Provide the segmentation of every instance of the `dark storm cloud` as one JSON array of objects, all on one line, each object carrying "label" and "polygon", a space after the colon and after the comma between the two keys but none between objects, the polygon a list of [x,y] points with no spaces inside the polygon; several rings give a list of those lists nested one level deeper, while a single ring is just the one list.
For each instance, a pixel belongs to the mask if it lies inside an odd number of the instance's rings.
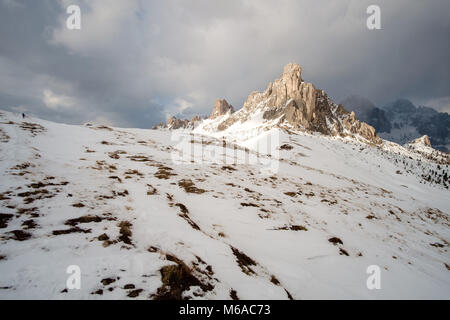
[{"label": "dark storm cloud", "polygon": [[[95,120],[126,126],[149,127],[157,122],[164,121],[167,114],[182,114],[186,116],[209,113],[217,97],[224,97],[238,109],[252,90],[264,90],[268,83],[278,77],[285,63],[296,62],[303,66],[303,78],[326,90],[337,102],[350,94],[360,94],[381,105],[400,96],[450,112],[450,41],[450,3],[446,1],[378,1],[381,11],[382,30],[369,31],[366,27],[366,8],[373,1],[196,1],[82,0],[38,1],[0,0],[0,108],[18,111],[25,110],[38,116],[54,120],[73,123]],[[66,7],[71,4],[79,4],[82,11],[82,31],[72,31],[65,28]]]}]

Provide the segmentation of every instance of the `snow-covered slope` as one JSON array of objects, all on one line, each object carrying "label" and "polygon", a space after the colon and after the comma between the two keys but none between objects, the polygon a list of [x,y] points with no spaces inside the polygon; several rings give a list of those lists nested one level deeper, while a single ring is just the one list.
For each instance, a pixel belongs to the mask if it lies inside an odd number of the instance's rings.
[{"label": "snow-covered slope", "polygon": [[[259,122],[239,134],[232,130],[215,136],[211,133],[186,131],[185,139],[180,139],[185,132],[63,125],[37,119],[22,119],[8,112],[0,112],[0,133],[0,298],[101,299],[137,298],[154,299],[187,297],[197,299],[262,299],[359,298],[363,299],[422,298],[450,299],[449,192],[443,177],[448,174],[448,164],[439,164],[399,145],[386,142],[375,148],[349,138],[331,137],[302,133],[290,134],[279,129],[252,131]],[[67,268],[70,264],[81,268],[81,290],[66,290]],[[381,290],[370,290],[366,287],[367,269],[372,264],[381,268]],[[278,138],[274,156],[255,152],[255,146],[270,133]],[[192,157],[178,157],[180,150],[185,150],[186,144],[194,151]],[[266,170],[267,159],[277,162],[276,170]],[[427,180],[423,176],[434,171],[434,178]],[[249,154],[261,160],[249,163]]]}]

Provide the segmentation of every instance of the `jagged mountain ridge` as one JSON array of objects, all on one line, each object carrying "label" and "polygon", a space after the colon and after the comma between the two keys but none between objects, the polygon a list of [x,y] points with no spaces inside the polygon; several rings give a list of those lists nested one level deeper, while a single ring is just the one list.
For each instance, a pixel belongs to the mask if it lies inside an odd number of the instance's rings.
[{"label": "jagged mountain ridge", "polygon": [[[217,132],[226,131],[231,127],[244,124],[250,120],[258,118],[259,124],[267,129],[277,127],[292,131],[316,132],[326,135],[346,137],[347,136],[359,138],[373,144],[380,144],[381,140],[373,127],[356,119],[355,114],[344,109],[343,105],[337,105],[329,98],[324,90],[316,89],[314,85],[303,80],[301,75],[302,69],[298,64],[290,63],[284,67],[281,77],[270,83],[264,92],[252,92],[241,109],[235,112],[229,107],[225,100],[226,105],[223,112],[213,111],[212,115],[207,119],[212,121],[200,122],[198,126],[204,130]],[[166,128],[182,128],[193,127],[188,120],[183,121],[177,120],[181,124],[173,127],[173,118],[166,124]],[[214,110],[218,108],[217,103],[223,100],[218,100]]]},{"label": "jagged mountain ridge", "polygon": [[429,136],[432,147],[445,152],[450,152],[450,116],[448,113],[440,112],[428,107],[421,106],[417,107],[410,101],[406,99],[400,99],[379,108],[367,99],[353,95],[340,102],[347,108],[354,111],[357,117],[375,127],[377,132],[381,138],[403,144],[409,143],[411,141],[424,135]]}]

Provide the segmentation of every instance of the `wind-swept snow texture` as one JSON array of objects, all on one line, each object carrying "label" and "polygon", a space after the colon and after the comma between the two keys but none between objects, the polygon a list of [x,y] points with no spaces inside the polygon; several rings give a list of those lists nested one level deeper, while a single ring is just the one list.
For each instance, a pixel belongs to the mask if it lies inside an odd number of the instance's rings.
[{"label": "wind-swept snow texture", "polygon": [[[171,131],[111,128],[102,126],[71,126],[32,118],[23,120],[14,114],[1,111],[0,123],[0,298],[65,299],[309,299],[389,299],[400,298],[450,299],[449,211],[450,203],[444,175],[448,175],[448,164],[437,162],[413,151],[385,141],[381,147],[370,146],[348,139],[279,131],[279,165],[276,172],[263,171],[257,163],[231,163],[172,160],[180,142],[171,138]],[[240,134],[230,139],[240,147],[237,157],[250,153],[259,136]],[[66,289],[67,267],[77,265],[81,272],[81,289]],[[366,285],[369,265],[378,265],[381,271],[381,289],[369,290]],[[205,132],[201,139],[188,140],[195,147],[221,145],[224,141]]]}]

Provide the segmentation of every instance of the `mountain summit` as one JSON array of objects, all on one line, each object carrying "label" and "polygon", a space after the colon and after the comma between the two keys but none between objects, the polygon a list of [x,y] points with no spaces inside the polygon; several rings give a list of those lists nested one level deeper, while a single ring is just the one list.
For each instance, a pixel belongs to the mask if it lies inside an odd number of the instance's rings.
[{"label": "mountain summit", "polygon": [[215,106],[209,118],[212,119],[214,119],[220,116],[222,116],[229,112],[232,113],[234,112],[234,109],[232,105],[228,104],[228,102],[224,99],[217,99],[215,105]]},{"label": "mountain summit", "polygon": [[241,130],[243,125],[246,128],[256,126],[267,129],[276,127],[292,131],[318,132],[325,135],[339,136],[343,137],[350,136],[378,145],[381,141],[373,127],[356,119],[355,114],[344,109],[343,105],[337,105],[329,98],[324,90],[316,89],[314,85],[303,80],[301,65],[290,63],[285,66],[281,76],[269,84],[264,92],[255,91],[251,93],[241,109],[233,113],[232,107],[224,100],[218,100],[210,118],[199,125],[203,131],[222,131]]}]

